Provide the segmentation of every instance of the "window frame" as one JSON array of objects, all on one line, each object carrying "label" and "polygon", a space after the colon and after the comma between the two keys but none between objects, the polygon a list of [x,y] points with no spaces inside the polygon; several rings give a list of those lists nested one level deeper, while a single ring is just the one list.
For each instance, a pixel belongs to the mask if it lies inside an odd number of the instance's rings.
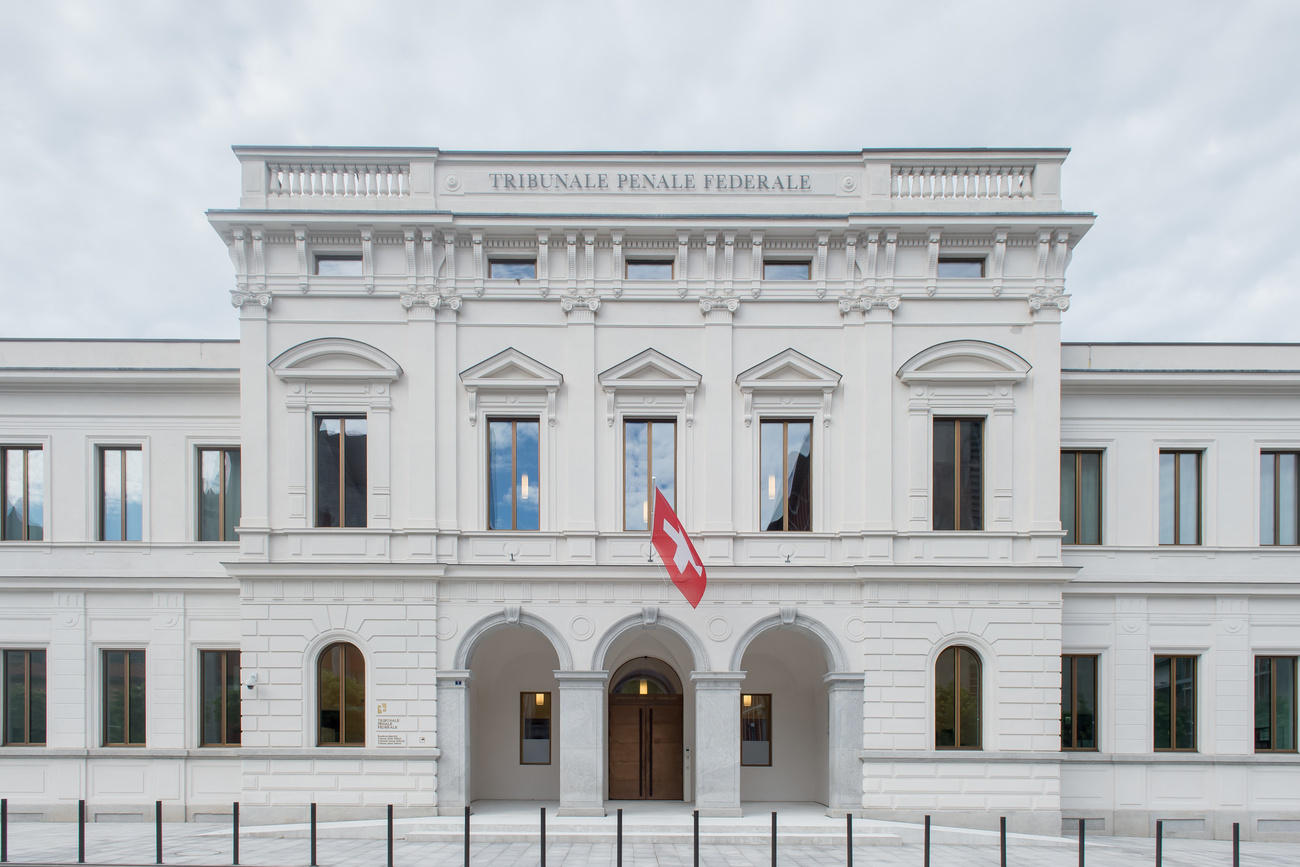
[{"label": "window frame", "polygon": [[[316,652],[313,668],[315,673],[315,712],[314,717],[316,734],[315,745],[319,748],[363,748],[367,746],[369,723],[366,709],[369,668],[368,661],[358,645],[349,640],[341,638],[329,641]],[[336,646],[342,648],[339,682],[338,706],[339,720],[338,732],[339,738],[337,742],[323,742],[321,720],[324,695],[321,682],[322,666],[327,656]],[[360,740],[347,740],[346,705],[346,673],[348,665],[347,655],[349,650],[355,652],[360,659],[362,668],[361,676],[362,690],[361,702],[362,718]]]},{"label": "window frame", "polygon": [[[511,281],[538,280],[538,257],[488,256],[486,265],[487,279],[494,280]],[[533,269],[533,274],[529,277],[498,276],[493,274],[493,268],[497,265],[521,265],[530,264]]]},{"label": "window frame", "polygon": [[[933,712],[931,716],[934,727],[933,734],[934,750],[939,751],[984,751],[983,733],[984,717],[983,708],[984,692],[983,661],[981,655],[970,645],[957,643],[943,647],[935,657],[931,669],[933,679],[932,688]],[[938,714],[939,665],[950,650],[954,656],[954,675],[953,724],[954,744],[941,746],[938,742],[940,729]],[[961,661],[963,653],[973,659],[977,675],[976,684],[975,706],[977,735],[975,746],[962,746],[961,703],[962,687],[961,676],[962,672]]]},{"label": "window frame", "polygon": [[[984,532],[987,526],[986,515],[987,486],[985,482],[988,466],[988,445],[987,434],[989,426],[987,417],[976,415],[945,415],[931,415],[930,436],[930,487],[931,515],[930,530],[934,532],[952,532],[961,533]],[[962,422],[977,422],[980,428],[980,495],[978,528],[961,529],[962,475]],[[938,512],[936,508],[936,487],[935,426],[941,422],[950,422],[954,424],[953,528],[940,529],[936,527]]]},{"label": "window frame", "polygon": [[[312,260],[312,272],[311,276],[316,277],[322,276],[328,278],[358,278],[364,276],[364,254],[359,252],[336,251],[338,252],[327,252],[313,253]],[[320,268],[321,262],[356,262],[358,271],[354,274],[322,274]]]},{"label": "window frame", "polygon": [[[953,280],[985,279],[988,275],[987,256],[949,255],[940,254],[936,261],[936,279]],[[978,264],[980,272],[977,276],[959,275],[945,275],[941,273],[943,264]]]},{"label": "window frame", "polygon": [[[816,513],[813,486],[815,480],[814,463],[814,437],[816,425],[814,417],[784,416],[763,416],[758,419],[758,433],[759,447],[758,464],[759,468],[757,513],[759,520],[758,532],[793,532],[797,533],[814,532],[814,524]],[[790,424],[807,424],[809,428],[809,483],[808,502],[809,516],[807,530],[793,530],[789,528],[790,511],[789,506],[789,492],[786,487],[789,476],[789,447],[788,436]],[[781,491],[783,508],[782,515],[782,528],[778,530],[767,530],[762,524],[762,503],[765,495],[764,482],[762,476],[762,427],[768,424],[782,424],[782,464]]]},{"label": "window frame", "polygon": [[[225,454],[232,452],[238,455],[241,451],[240,446],[210,445],[195,445],[195,472],[196,488],[194,500],[195,512],[194,520],[195,540],[201,542],[238,542],[237,521],[234,530],[234,538],[219,538],[225,536],[225,514],[227,487],[224,471],[219,475],[218,512],[220,516],[217,539],[205,539],[202,534],[203,456],[205,452],[216,452],[220,456],[221,466],[224,470]],[[240,465],[241,478],[240,487],[242,516],[242,455]]]},{"label": "window frame", "polygon": [[[370,522],[370,480],[369,461],[370,439],[370,414],[317,412],[311,415],[312,423],[310,427],[312,442],[312,528],[337,530],[344,529],[368,529]],[[342,447],[346,439],[346,423],[350,420],[366,421],[365,444],[366,453],[363,461],[366,473],[366,480],[362,487],[364,523],[358,526],[348,526],[346,522],[346,488],[344,484],[346,461],[346,449]],[[337,420],[340,424],[339,438],[340,442],[338,465],[338,524],[319,524],[320,508],[320,460],[318,440],[320,423],[325,420]]]},{"label": "window frame", "polygon": [[[48,459],[45,443],[31,443],[13,442],[0,444],[0,542],[41,542],[48,541],[49,510],[46,504]],[[8,475],[7,466],[9,453],[19,451],[23,453],[23,487],[22,496],[23,502],[22,529],[20,538],[10,538],[5,536],[3,511],[8,501]],[[31,539],[30,515],[32,474],[30,456],[34,450],[42,453],[41,467],[39,472],[42,496],[41,505],[42,520],[41,529],[41,539]]]},{"label": "window frame", "polygon": [[[43,747],[48,745],[49,729],[49,657],[47,648],[39,647],[0,647],[0,685],[3,693],[0,697],[0,746],[25,747]],[[24,736],[22,740],[9,740],[8,718],[11,712],[9,701],[8,685],[9,677],[9,657],[11,653],[25,653],[23,691],[23,718]],[[31,687],[32,669],[31,659],[33,654],[41,654],[42,660],[45,700],[45,718],[42,725],[45,730],[45,739],[38,741],[31,740],[31,728],[32,716],[31,703],[32,691]]]},{"label": "window frame", "polygon": [[[676,415],[655,417],[634,415],[625,415],[621,417],[622,493],[622,528],[624,532],[652,532],[651,522],[654,499],[654,495],[657,485],[652,483],[655,476],[655,466],[653,456],[653,425],[658,424],[671,424],[673,429],[673,496],[670,503],[675,513],[677,509],[677,488],[679,447]],[[629,424],[645,424],[647,428],[647,475],[645,480],[647,495],[647,527],[643,530],[629,530],[627,526],[628,463],[627,456],[627,428]]]},{"label": "window frame", "polygon": [[[236,748],[241,746],[242,738],[242,712],[240,724],[240,740],[231,742],[228,738],[227,721],[229,695],[226,685],[231,657],[233,653],[236,694],[239,698],[242,710],[242,695],[239,691],[243,688],[239,675],[240,671],[240,650],[236,648],[199,648],[198,653],[199,672],[197,677],[199,687],[197,720],[198,724],[198,747],[203,748]],[[206,678],[206,670],[204,659],[206,654],[220,654],[221,660],[221,741],[209,741],[205,739],[203,698],[205,694]]]},{"label": "window frame", "polygon": [[[1292,677],[1300,681],[1300,656],[1292,654],[1255,653],[1253,659],[1252,672],[1257,666],[1260,659],[1270,660],[1270,713],[1269,718],[1272,744],[1277,742],[1276,732],[1278,719],[1277,706],[1277,684],[1278,678],[1276,660],[1285,659],[1292,661]],[[1293,746],[1289,748],[1280,748],[1276,747],[1260,748],[1255,741],[1254,753],[1277,754],[1295,754],[1300,751],[1300,739],[1297,735],[1297,725],[1300,721],[1297,717],[1296,699],[1300,696],[1300,682],[1292,682],[1291,726]],[[1255,704],[1258,700],[1257,691],[1257,680],[1255,675],[1253,682],[1252,718]]]},{"label": "window frame", "polygon": [[[1169,752],[1198,753],[1199,735],[1199,706],[1200,694],[1199,683],[1200,673],[1199,654],[1185,653],[1155,653],[1152,658],[1152,743],[1153,752],[1162,753]],[[1177,739],[1177,664],[1177,660],[1191,660],[1192,668],[1192,716],[1191,747],[1176,747]],[[1170,666],[1170,697],[1169,708],[1170,728],[1169,732],[1171,747],[1157,747],[1155,740],[1156,731],[1155,720],[1155,668],[1161,659],[1168,659]]]},{"label": "window frame", "polygon": [[[148,647],[102,647],[99,654],[101,670],[100,687],[101,714],[100,719],[102,730],[101,746],[108,748],[145,748],[148,743]],[[109,693],[109,654],[123,653],[124,673],[124,697],[122,709],[123,719],[122,727],[126,740],[122,742],[110,742],[109,737],[110,722]],[[139,652],[143,657],[143,694],[145,699],[144,732],[140,741],[131,741],[131,728],[130,724],[131,710],[130,694],[131,690],[131,654]]]},{"label": "window frame", "polygon": [[[812,258],[795,257],[787,258],[777,258],[763,257],[761,265],[761,279],[765,281],[808,282],[812,281],[813,263]],[[768,277],[768,266],[789,266],[791,265],[801,265],[807,268],[807,277]]]},{"label": "window frame", "polygon": [[[623,279],[628,281],[639,282],[670,281],[676,279],[676,261],[672,258],[652,258],[635,256],[624,260],[624,272]],[[631,269],[636,266],[647,266],[645,265],[668,266],[669,272],[667,277],[635,277],[631,275]]]},{"label": "window frame", "polygon": [[[772,767],[774,754],[773,706],[772,693],[741,693],[740,722],[740,758],[739,762],[741,767]],[[765,763],[749,762],[744,760],[745,728],[745,711],[744,698],[766,698],[765,706],[766,712],[765,716],[768,750],[768,759]]]},{"label": "window frame", "polygon": [[[1199,448],[1161,447],[1158,451],[1156,477],[1157,489],[1157,544],[1161,546],[1176,547],[1193,547],[1203,545],[1205,536],[1204,517],[1205,483],[1205,449]],[[1197,459],[1196,464],[1196,496],[1197,518],[1195,541],[1181,541],[1181,456],[1186,454],[1195,454]],[[1166,454],[1174,456],[1173,501],[1173,541],[1165,542],[1160,539],[1159,493],[1162,482],[1161,458]]]},{"label": "window frame", "polygon": [[[1273,528],[1272,542],[1259,541],[1260,547],[1275,547],[1288,548],[1300,546],[1300,450],[1292,448],[1260,448],[1261,504],[1263,499],[1262,482],[1262,464],[1265,457],[1273,457],[1273,515],[1272,520]],[[1280,474],[1281,457],[1288,455],[1294,456],[1297,463],[1297,490],[1295,494],[1297,500],[1296,519],[1298,527],[1294,528],[1297,541],[1293,543],[1284,543],[1280,541],[1282,529],[1281,510],[1282,484]],[[1261,513],[1260,518],[1260,536],[1262,536],[1263,518]]]},{"label": "window frame", "polygon": [[[1066,541],[1070,532],[1063,525],[1061,529],[1067,533],[1062,538],[1062,545],[1090,547],[1097,547],[1105,544],[1104,522],[1105,510],[1104,506],[1105,486],[1105,450],[1098,448],[1078,448],[1062,447],[1060,451],[1061,455],[1072,454],[1074,458],[1074,472],[1075,484],[1073,542]],[[1080,542],[1082,499],[1080,480],[1082,476],[1082,461],[1083,455],[1097,455],[1098,467],[1097,513],[1098,542]]]},{"label": "window frame", "polygon": [[[486,521],[487,529],[492,532],[539,532],[542,527],[542,489],[541,482],[543,449],[542,444],[542,431],[543,423],[540,416],[504,416],[490,415],[485,418],[484,434],[486,438],[487,460],[485,468],[487,475],[487,510]],[[537,458],[538,476],[536,483],[538,510],[538,527],[523,529],[518,527],[518,498],[514,494],[514,480],[518,478],[518,426],[519,422],[531,422],[538,426]],[[511,502],[511,525],[507,527],[492,527],[492,507],[493,495],[491,462],[492,458],[491,424],[509,422],[511,426],[511,477],[512,481]]]},{"label": "window frame", "polygon": [[[1100,692],[1101,655],[1097,653],[1062,653],[1063,681],[1065,661],[1070,660],[1071,670],[1071,693],[1069,700],[1071,719],[1071,736],[1069,746],[1062,739],[1061,752],[1099,752],[1101,739],[1100,718],[1098,700]],[[1094,719],[1094,745],[1090,747],[1078,747],[1078,720],[1077,701],[1078,687],[1077,664],[1080,659],[1091,659],[1093,664],[1092,693],[1091,697]],[[1062,715],[1066,710],[1066,697],[1063,690],[1062,699]]]},{"label": "window frame", "polygon": [[[554,761],[555,721],[552,691],[547,690],[520,691],[519,740],[519,765],[529,767],[550,766]],[[545,705],[547,713],[548,732],[547,745],[547,761],[526,761],[524,757],[524,748],[526,723],[529,718],[524,714],[530,700],[535,704],[536,695],[546,695]]]},{"label": "window frame", "polygon": [[[97,443],[95,447],[96,487],[95,505],[96,513],[96,542],[123,543],[139,543],[145,541],[147,521],[146,505],[148,500],[148,478],[146,452],[143,443]],[[107,452],[120,452],[121,483],[119,488],[120,500],[120,525],[121,538],[113,540],[105,538],[107,503],[105,483],[106,457]],[[128,538],[127,495],[127,452],[139,452],[141,456],[141,476],[140,537],[136,539]]]}]

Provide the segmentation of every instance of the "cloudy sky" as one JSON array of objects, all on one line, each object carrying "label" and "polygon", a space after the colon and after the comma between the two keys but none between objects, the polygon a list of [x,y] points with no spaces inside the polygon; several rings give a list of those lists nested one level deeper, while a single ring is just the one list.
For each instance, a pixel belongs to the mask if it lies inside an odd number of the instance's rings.
[{"label": "cloudy sky", "polygon": [[230,144],[428,145],[452,149],[856,149],[861,147],[1070,146],[1064,179],[1066,208],[1097,212],[1100,220],[1076,252],[1068,281],[1074,300],[1064,332],[1072,340],[1300,340],[1300,2],[891,2],[423,2],[10,2],[0,21],[0,336],[233,337],[232,268],[202,211],[235,205],[239,179]]}]

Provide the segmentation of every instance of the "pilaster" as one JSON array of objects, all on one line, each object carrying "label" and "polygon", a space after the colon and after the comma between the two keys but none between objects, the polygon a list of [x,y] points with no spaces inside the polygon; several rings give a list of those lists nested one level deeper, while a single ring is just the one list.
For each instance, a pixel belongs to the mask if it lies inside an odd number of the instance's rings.
[{"label": "pilaster", "polygon": [[[702,429],[706,431],[735,431],[735,396],[732,389],[733,368],[733,318],[738,306],[737,299],[709,296],[701,299],[701,308],[705,319],[704,334],[704,352]],[[730,532],[734,530],[733,503],[733,462],[742,459],[734,453],[718,453],[701,449],[696,460],[703,462],[702,474],[706,484],[699,486],[705,503],[698,513],[703,515],[702,527],[705,532]]]},{"label": "pilaster", "polygon": [[554,671],[558,687],[559,750],[560,772],[560,803],[558,816],[605,816],[604,802],[606,762],[604,712],[605,688],[609,673],[605,671]]},{"label": "pilaster", "polygon": [[741,815],[739,778],[740,732],[740,691],[746,672],[691,671],[690,677],[695,689],[695,712],[696,726],[694,772],[695,806],[702,816],[723,817],[737,817]]},{"label": "pilaster", "polygon": [[437,801],[439,815],[459,815],[469,803],[470,745],[471,741],[469,687],[471,673],[467,670],[442,670],[437,676],[437,699],[435,744],[440,752],[437,769]]},{"label": "pilaster", "polygon": [[828,694],[828,757],[829,769],[828,790],[829,794],[828,815],[836,815],[863,807],[862,773],[860,756],[863,745],[863,722],[864,676],[862,672],[830,672],[823,678]]}]

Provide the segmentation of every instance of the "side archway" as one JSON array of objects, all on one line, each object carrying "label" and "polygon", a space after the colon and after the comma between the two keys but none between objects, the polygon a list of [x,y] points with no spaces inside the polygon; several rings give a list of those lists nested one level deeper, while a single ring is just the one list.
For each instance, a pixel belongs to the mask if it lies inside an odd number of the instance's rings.
[{"label": "side archway", "polygon": [[749,646],[759,635],[772,629],[783,628],[795,628],[807,632],[817,640],[825,656],[827,670],[831,672],[842,672],[849,669],[847,657],[840,643],[832,631],[818,620],[796,613],[792,618],[787,613],[771,615],[758,621],[752,625],[741,635],[732,654],[730,670],[740,672],[744,655]]},{"label": "side archway", "polygon": [[532,614],[508,607],[502,611],[495,613],[481,619],[468,630],[459,645],[455,654],[454,669],[465,670],[470,668],[474,652],[486,633],[499,626],[514,625],[529,627],[542,634],[552,646],[555,651],[560,670],[573,670],[572,654],[567,642],[555,627],[545,620]]}]

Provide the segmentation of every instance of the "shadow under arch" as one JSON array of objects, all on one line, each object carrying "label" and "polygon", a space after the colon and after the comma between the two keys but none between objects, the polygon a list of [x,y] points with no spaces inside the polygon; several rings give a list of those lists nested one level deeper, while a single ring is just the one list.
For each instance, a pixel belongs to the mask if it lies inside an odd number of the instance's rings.
[{"label": "shadow under arch", "polygon": [[849,670],[848,660],[840,643],[832,631],[818,620],[796,613],[792,620],[778,613],[761,619],[749,627],[738,641],[732,655],[730,671],[740,671],[745,653],[751,643],[760,635],[769,630],[783,627],[800,629],[817,640],[824,654],[828,672],[841,672]]},{"label": "shadow under arch", "polygon": [[460,670],[468,670],[475,650],[478,644],[487,633],[499,626],[525,626],[533,629],[543,635],[554,649],[560,670],[573,670],[573,662],[572,655],[567,643],[557,629],[547,621],[527,612],[505,610],[486,616],[473,625],[465,634],[458,647],[455,656],[454,668]]},{"label": "shadow under arch", "polygon": [[602,636],[594,651],[592,664],[593,670],[602,671],[607,669],[609,651],[620,636],[636,628],[651,629],[657,627],[662,627],[673,633],[684,642],[692,657],[692,669],[696,671],[710,670],[707,650],[700,639],[690,627],[673,617],[660,614],[653,618],[649,618],[643,613],[636,613],[625,617],[615,622]]}]

